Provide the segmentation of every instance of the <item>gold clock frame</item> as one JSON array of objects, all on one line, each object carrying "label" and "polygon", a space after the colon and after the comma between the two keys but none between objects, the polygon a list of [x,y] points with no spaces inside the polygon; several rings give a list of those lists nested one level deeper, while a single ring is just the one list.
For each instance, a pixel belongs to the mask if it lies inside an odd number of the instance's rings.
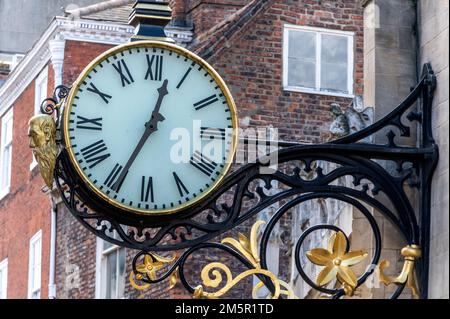
[{"label": "gold clock frame", "polygon": [[[63,112],[63,121],[62,130],[63,142],[68,154],[69,161],[74,168],[77,174],[88,187],[93,192],[101,199],[119,209],[135,214],[149,216],[157,216],[174,214],[182,211],[197,204],[204,199],[219,186],[230,169],[235,156],[238,139],[237,128],[238,130],[238,117],[235,103],[230,91],[222,78],[212,66],[194,53],[175,44],[159,41],[147,40],[145,41],[137,41],[124,44],[114,47],[106,51],[97,57],[90,63],[85,68],[80,74],[70,90]],[[205,69],[217,83],[225,97],[230,110],[232,122],[233,131],[231,139],[231,148],[224,166],[218,179],[205,192],[189,201],[172,208],[157,210],[133,208],[122,204],[113,200],[103,193],[90,181],[82,170],[75,158],[69,135],[69,117],[74,99],[81,85],[89,73],[102,62],[108,58],[122,51],[134,48],[157,48],[170,50],[185,57],[194,61]]]}]

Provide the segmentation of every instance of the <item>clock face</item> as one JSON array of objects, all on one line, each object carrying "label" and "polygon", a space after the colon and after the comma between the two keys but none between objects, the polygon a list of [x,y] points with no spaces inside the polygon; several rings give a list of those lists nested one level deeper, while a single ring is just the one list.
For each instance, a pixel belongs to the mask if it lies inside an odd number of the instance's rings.
[{"label": "clock face", "polygon": [[71,162],[86,185],[102,199],[125,211],[146,214],[168,214],[184,209],[203,198],[217,186],[230,167],[236,149],[236,136],[233,129],[237,128],[236,110],[232,97],[220,76],[203,60],[186,50],[175,45],[153,41],[142,41],[123,45],[106,52],[91,63],[80,76],[71,91],[64,114],[64,138]]}]

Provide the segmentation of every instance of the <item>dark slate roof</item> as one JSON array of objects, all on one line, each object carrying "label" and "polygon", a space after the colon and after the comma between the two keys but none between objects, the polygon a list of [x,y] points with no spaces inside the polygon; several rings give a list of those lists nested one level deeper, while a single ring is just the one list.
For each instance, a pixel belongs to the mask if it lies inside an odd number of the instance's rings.
[{"label": "dark slate roof", "polygon": [[229,40],[244,30],[249,23],[256,16],[270,5],[274,0],[252,0],[248,4],[225,19],[225,20],[209,30],[197,36],[195,40],[189,48],[205,59],[208,59],[224,48],[224,44]]},{"label": "dark slate roof", "polygon": [[[227,17],[220,23],[203,33],[195,36],[194,42],[190,44],[190,49],[206,59],[211,57],[224,48],[223,44],[230,40],[230,39],[243,31],[250,21],[273,2],[273,0],[252,0],[246,5],[234,13]],[[129,15],[131,13],[134,0],[108,0],[92,5],[72,10],[66,11],[66,14],[85,19],[104,21],[109,21],[127,24]]]},{"label": "dark slate roof", "polygon": [[108,21],[124,23],[128,23],[128,18],[132,10],[132,5],[130,4],[131,5],[126,5],[101,11],[83,16],[81,17],[88,19],[95,20]]},{"label": "dark slate roof", "polygon": [[128,24],[128,18],[132,10],[132,6],[135,0],[108,0],[92,5],[72,10],[67,10],[66,14],[85,19],[103,21],[107,21]]}]

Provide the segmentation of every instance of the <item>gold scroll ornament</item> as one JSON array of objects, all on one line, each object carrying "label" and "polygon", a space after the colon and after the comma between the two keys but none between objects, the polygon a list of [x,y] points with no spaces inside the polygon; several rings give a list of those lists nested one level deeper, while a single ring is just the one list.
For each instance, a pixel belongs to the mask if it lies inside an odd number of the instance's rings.
[{"label": "gold scroll ornament", "polygon": [[[269,296],[274,299],[278,298],[281,294],[286,295],[289,299],[293,299],[297,298],[292,289],[287,283],[277,278],[273,273],[268,270],[261,268],[257,240],[259,227],[266,222],[259,220],[251,227],[250,239],[240,233],[238,235],[238,240],[228,237],[222,240],[221,243],[231,246],[246,259],[251,263],[254,268],[245,271],[234,277],[229,267],[222,263],[218,262],[214,262],[210,263],[204,267],[201,272],[202,285],[196,287],[194,293],[194,298],[208,298],[210,299],[222,297],[244,278],[255,275],[263,275],[271,280],[275,289],[274,294]],[[225,273],[226,280],[224,285],[218,290],[214,292],[206,292],[203,287],[208,287],[217,288],[223,282],[223,278],[222,274],[219,270]],[[264,282],[260,282],[252,289],[252,294],[253,298],[257,298],[257,292],[264,286]]]},{"label": "gold scroll ornament", "polygon": [[384,274],[384,269],[389,267],[389,261],[385,260],[381,261],[378,268],[379,281],[386,285],[394,284],[399,285],[406,283],[406,286],[412,290],[412,294],[415,298],[419,298],[419,292],[415,278],[414,268],[416,260],[421,257],[421,251],[420,246],[412,244],[414,245],[409,245],[402,248],[401,253],[405,260],[401,273],[396,277],[391,277]]}]

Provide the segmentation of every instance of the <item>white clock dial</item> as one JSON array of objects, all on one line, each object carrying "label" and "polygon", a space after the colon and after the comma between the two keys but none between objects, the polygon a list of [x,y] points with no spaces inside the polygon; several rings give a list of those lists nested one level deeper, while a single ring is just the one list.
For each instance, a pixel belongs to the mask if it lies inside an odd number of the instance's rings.
[{"label": "white clock dial", "polygon": [[69,97],[65,113],[64,133],[66,145],[72,161],[83,180],[97,195],[116,206],[128,211],[151,214],[159,214],[175,212],[190,205],[204,197],[217,186],[229,168],[235,151],[236,139],[232,133],[237,123],[234,102],[223,81],[208,64],[188,51],[174,45],[158,42],[135,42],[111,50],[98,58],[82,73]]}]

